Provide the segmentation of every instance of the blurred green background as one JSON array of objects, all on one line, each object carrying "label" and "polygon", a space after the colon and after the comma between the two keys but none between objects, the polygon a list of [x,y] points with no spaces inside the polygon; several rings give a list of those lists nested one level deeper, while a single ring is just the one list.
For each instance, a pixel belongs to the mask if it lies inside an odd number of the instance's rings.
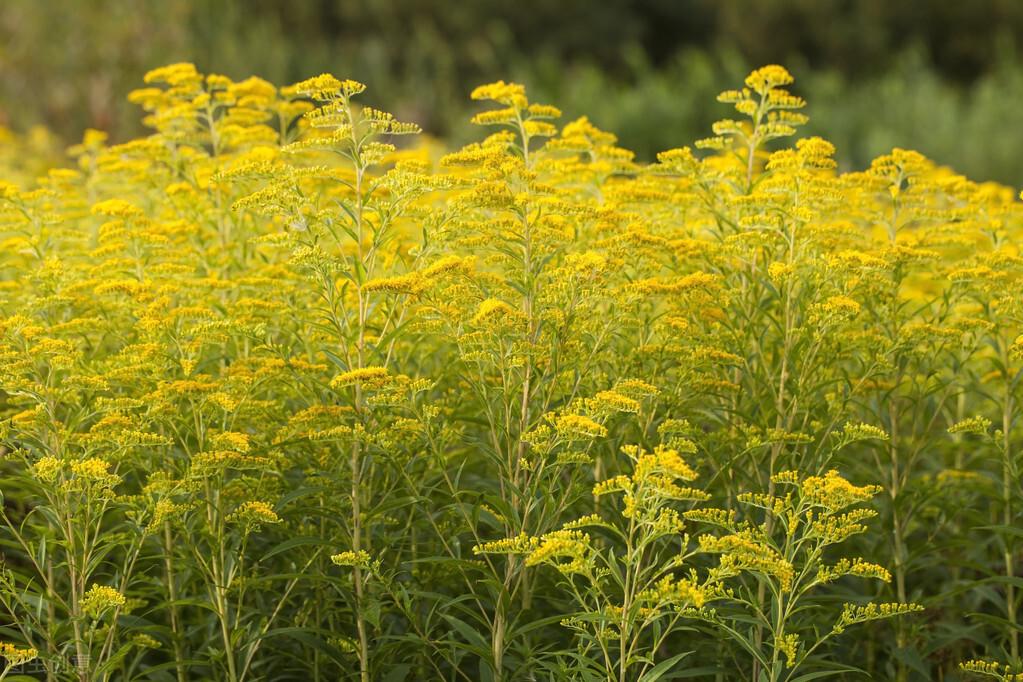
[{"label": "blurred green background", "polygon": [[1023,184],[1023,0],[363,0],[0,0],[0,123],[20,132],[41,123],[69,142],[78,139],[86,126],[104,129],[117,141],[140,133],[139,112],[124,100],[148,69],[172,61],[194,61],[201,70],[242,78],[255,73],[281,85],[326,71],[368,82],[367,102],[420,123],[429,132],[458,143],[479,134],[465,123],[473,108],[467,94],[475,84],[502,78],[526,83],[533,99],[559,105],[569,118],[584,113],[644,159],[707,134],[710,122],[730,111],[713,100],[719,90],[735,86],[752,67],[774,62],[786,65],[796,76],[795,92],[809,99],[810,133],[835,141],[843,168],[859,168],[894,146],[912,147],[979,180]]}]

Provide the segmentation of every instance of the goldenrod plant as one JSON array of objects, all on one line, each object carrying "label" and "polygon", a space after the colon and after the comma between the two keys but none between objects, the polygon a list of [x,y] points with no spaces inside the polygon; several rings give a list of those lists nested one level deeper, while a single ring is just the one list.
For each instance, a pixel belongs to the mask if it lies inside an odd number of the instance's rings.
[{"label": "goldenrod plant", "polygon": [[552,680],[808,682],[815,679],[960,680],[971,674],[1014,680],[1021,670],[1020,403],[1023,205],[1010,187],[971,181],[913,151],[894,149],[861,172],[837,172],[841,151],[819,136],[796,138],[810,111],[787,69],[767,65],[718,98],[738,112],[713,126],[713,136],[642,162],[586,116],[565,122],[556,106],[531,102],[523,85],[498,81],[472,91],[479,141],[454,149],[378,108],[365,84],[324,74],[282,88],[256,77],[239,81],[177,63],[149,72],[132,96],[153,134],[116,143],[91,130],[56,163],[46,145],[0,134],[0,615],[0,679],[102,680]]}]

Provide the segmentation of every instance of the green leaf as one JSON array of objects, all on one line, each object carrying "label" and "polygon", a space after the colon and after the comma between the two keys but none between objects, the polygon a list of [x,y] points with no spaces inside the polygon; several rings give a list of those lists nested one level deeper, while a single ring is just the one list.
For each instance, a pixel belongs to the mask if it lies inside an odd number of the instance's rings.
[{"label": "green leaf", "polygon": [[655,682],[660,679],[672,669],[678,663],[693,652],[684,652],[662,661],[649,670],[640,678],[639,682]]}]

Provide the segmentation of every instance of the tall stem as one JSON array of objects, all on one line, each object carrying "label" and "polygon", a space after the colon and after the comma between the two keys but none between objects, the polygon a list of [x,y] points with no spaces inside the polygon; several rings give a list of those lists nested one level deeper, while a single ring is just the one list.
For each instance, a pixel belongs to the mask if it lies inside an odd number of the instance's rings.
[{"label": "tall stem", "polygon": [[169,613],[175,659],[176,676],[179,682],[185,682],[184,654],[178,614],[177,599],[177,589],[173,569],[172,558],[172,547],[169,521],[165,522],[163,538],[164,549],[165,577],[170,602]]},{"label": "tall stem", "polygon": [[[1003,483],[1002,487],[1003,505],[1003,523],[1007,530],[1013,523],[1012,498],[1012,489],[1015,479],[1010,434],[1012,423],[1013,404],[1012,399],[1012,378],[1006,369],[1006,379],[1005,398],[1003,404],[1002,425]],[[1019,663],[1019,629],[1018,624],[1015,585],[1011,582],[1015,579],[1014,544],[1011,534],[1005,533],[1004,564],[1006,579],[1006,615],[1010,626],[1009,633],[1010,660],[1014,666]]]},{"label": "tall stem", "polygon": [[[907,602],[906,575],[906,553],[904,520],[899,510],[899,498],[901,491],[901,476],[898,447],[899,447],[899,420],[897,400],[893,398],[889,404],[889,422],[891,431],[889,443],[890,467],[890,494],[892,506],[892,526],[895,582],[897,599],[901,603]],[[900,650],[907,645],[905,627],[900,619],[896,624],[896,645]],[[908,678],[908,669],[901,658],[897,664],[897,681],[902,682]]]},{"label": "tall stem", "polygon": [[[370,673],[368,635],[363,609],[365,585],[365,578],[362,568],[356,565],[353,571],[355,598],[355,614],[359,646],[360,682],[370,682]],[[356,555],[362,550],[362,535],[363,531],[361,514],[362,476],[361,446],[357,441],[353,443],[350,461],[351,475],[352,521],[352,548]],[[365,169],[360,161],[356,166],[356,180],[355,184],[356,202],[355,219],[356,223],[357,253],[362,270],[367,272],[366,259],[363,247],[364,209],[363,188]],[[356,369],[362,369],[365,365],[365,332],[368,310],[367,300],[360,281],[357,286],[358,314]],[[363,418],[363,400],[361,384],[357,383],[355,387],[355,410],[357,418]]]}]

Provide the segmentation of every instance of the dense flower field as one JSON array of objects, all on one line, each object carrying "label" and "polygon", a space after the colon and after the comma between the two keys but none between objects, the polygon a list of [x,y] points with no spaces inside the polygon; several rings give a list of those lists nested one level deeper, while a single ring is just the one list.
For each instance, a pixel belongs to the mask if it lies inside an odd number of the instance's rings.
[{"label": "dense flower field", "polygon": [[29,141],[0,136],[0,450],[2,454],[0,680],[512,680],[733,681],[1022,679],[1020,646],[1023,311],[1023,206],[1010,188],[972,182],[910,150],[895,149],[862,172],[835,174],[834,146],[820,138],[795,139],[806,117],[787,70],[767,65],[717,99],[736,113],[714,125],[713,136],[641,163],[586,118],[563,123],[555,106],[529,102],[523,86],[498,82],[474,90],[486,136],[459,151],[416,136],[418,127],[368,106],[363,84],[324,75],[281,89],[257,78],[237,82],[180,63],[150,72],[132,98],[155,134],[115,145],[93,130],[56,165],[33,155]]}]

